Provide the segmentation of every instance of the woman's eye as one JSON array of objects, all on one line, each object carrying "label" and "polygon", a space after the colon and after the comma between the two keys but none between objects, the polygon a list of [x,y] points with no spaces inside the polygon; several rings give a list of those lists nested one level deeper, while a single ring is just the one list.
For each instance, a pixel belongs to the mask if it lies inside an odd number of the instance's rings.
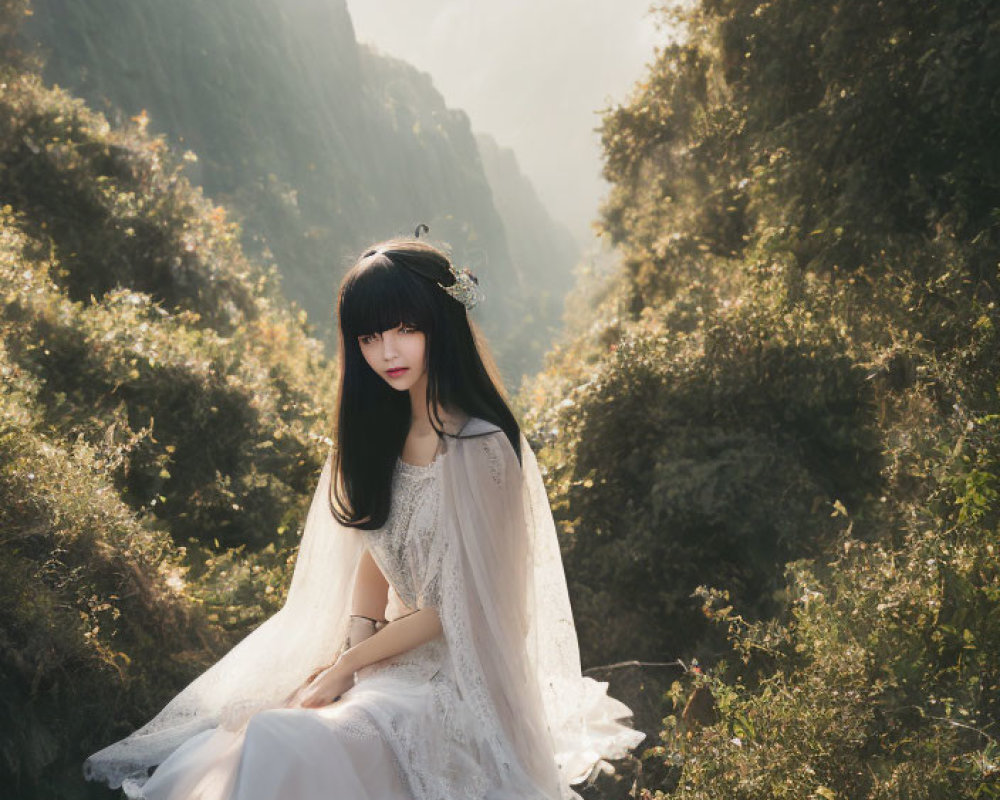
[{"label": "woman's eye", "polygon": [[[398,328],[399,332],[404,333],[411,333],[416,332],[419,330],[416,326],[405,324],[401,324]],[[358,338],[359,343],[363,345],[367,344],[373,340],[379,334],[368,334],[364,335],[360,335]]]}]

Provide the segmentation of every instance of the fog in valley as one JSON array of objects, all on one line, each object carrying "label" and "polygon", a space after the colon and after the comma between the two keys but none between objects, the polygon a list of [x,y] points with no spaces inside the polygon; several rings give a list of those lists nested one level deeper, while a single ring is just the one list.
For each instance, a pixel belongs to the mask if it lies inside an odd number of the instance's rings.
[{"label": "fog in valley", "polygon": [[511,148],[555,219],[568,225],[580,245],[587,246],[592,236],[590,225],[607,184],[600,178],[599,110],[614,102],[622,102],[667,33],[658,29],[648,0],[605,0],[583,3],[572,0],[511,0],[497,4],[474,3],[463,0],[349,0],[348,5],[358,39],[428,72],[449,105],[468,111],[474,131],[488,133],[502,145]]}]

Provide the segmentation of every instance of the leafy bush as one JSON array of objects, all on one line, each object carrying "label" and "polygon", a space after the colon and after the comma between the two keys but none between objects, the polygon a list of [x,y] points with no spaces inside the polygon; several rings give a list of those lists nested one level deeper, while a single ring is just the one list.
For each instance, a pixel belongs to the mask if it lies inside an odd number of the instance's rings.
[{"label": "leafy bush", "polygon": [[[958,450],[942,446],[936,465],[945,485],[935,503],[936,511],[946,504],[949,512],[941,519],[918,505],[899,510],[905,534],[900,545],[862,542],[845,532],[829,565],[797,561],[789,565],[789,606],[786,620],[749,623],[733,610],[724,593],[702,589],[706,610],[729,628],[733,645],[742,657],[736,682],[723,662],[695,681],[712,689],[720,719],[715,725],[694,732],[675,716],[667,716],[660,746],[646,754],[654,770],[666,776],[662,786],[678,797],[983,798],[1000,796],[1000,753],[995,730],[1000,708],[1000,573],[996,555],[1000,546],[999,461],[1000,415],[975,419]],[[674,685],[674,700],[682,706],[692,682],[686,681]],[[660,790],[643,796],[664,796]]]},{"label": "leafy bush", "polygon": [[[641,668],[626,697],[661,738],[630,770],[643,796],[670,794],[693,798],[945,798],[998,796],[998,575],[1000,328],[996,130],[1000,16],[990,3],[867,2],[852,4],[710,0],[663,13],[685,33],[659,52],[627,103],[607,111],[602,132],[611,191],[602,213],[602,229],[623,254],[622,270],[593,288],[592,327],[577,326],[525,393],[531,434],[541,443],[586,660],[699,658],[702,666],[672,684],[668,673]],[[601,788],[606,796],[621,796],[624,777]],[[669,686],[657,717],[649,698]],[[741,658],[725,658],[726,635]]]},{"label": "leafy bush", "polygon": [[879,490],[880,442],[873,423],[873,401],[863,371],[847,353],[844,342],[820,319],[784,321],[780,307],[733,305],[710,314],[691,311],[698,318],[693,333],[673,330],[661,320],[676,315],[684,297],[623,335],[591,380],[576,387],[562,402],[532,418],[532,425],[545,432],[553,506],[566,546],[565,560],[584,645],[584,660],[637,658],[654,659],[681,652],[701,654],[718,643],[698,641],[706,632],[701,612],[688,597],[708,572],[760,614],[773,610],[782,564],[792,557],[819,553],[837,529],[837,509],[856,508],[867,494]]},{"label": "leafy bush", "polygon": [[0,346],[0,530],[0,669],[5,723],[0,743],[2,781],[20,797],[85,796],[80,766],[85,755],[133,729],[282,602],[301,522],[327,447],[326,412],[336,377],[319,341],[310,337],[302,313],[279,298],[276,275],[253,266],[238,249],[238,229],[180,175],[181,162],[139,126],[118,131],[64,92],[46,87],[31,73],[6,67],[0,81]]}]

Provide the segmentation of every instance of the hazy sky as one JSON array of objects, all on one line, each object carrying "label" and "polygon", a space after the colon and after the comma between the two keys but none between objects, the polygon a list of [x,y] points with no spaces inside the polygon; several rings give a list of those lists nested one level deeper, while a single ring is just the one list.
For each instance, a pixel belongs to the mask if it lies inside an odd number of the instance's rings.
[{"label": "hazy sky", "polygon": [[656,28],[656,19],[647,12],[652,0],[505,0],[496,3],[471,0],[347,0],[358,37],[384,53],[404,59],[430,75],[449,106],[463,109],[469,114],[474,131],[490,133],[501,145],[514,149],[522,166],[555,218],[567,223],[578,237],[585,237],[607,187],[600,177],[599,109],[624,101],[631,86],[643,76],[655,46],[667,36]]}]

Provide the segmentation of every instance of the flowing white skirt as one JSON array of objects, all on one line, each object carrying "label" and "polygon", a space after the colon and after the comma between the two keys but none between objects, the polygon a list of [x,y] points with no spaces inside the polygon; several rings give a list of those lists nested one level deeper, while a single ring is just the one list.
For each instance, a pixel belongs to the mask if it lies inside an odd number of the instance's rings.
[{"label": "flowing white skirt", "polygon": [[146,800],[410,800],[429,798],[503,796],[487,791],[489,784],[466,729],[473,722],[445,668],[446,642],[441,636],[407,652],[359,670],[357,683],[332,704],[319,708],[271,708],[256,712],[240,730],[213,728],[190,738],[161,763],[141,788],[126,791],[129,797]]}]

